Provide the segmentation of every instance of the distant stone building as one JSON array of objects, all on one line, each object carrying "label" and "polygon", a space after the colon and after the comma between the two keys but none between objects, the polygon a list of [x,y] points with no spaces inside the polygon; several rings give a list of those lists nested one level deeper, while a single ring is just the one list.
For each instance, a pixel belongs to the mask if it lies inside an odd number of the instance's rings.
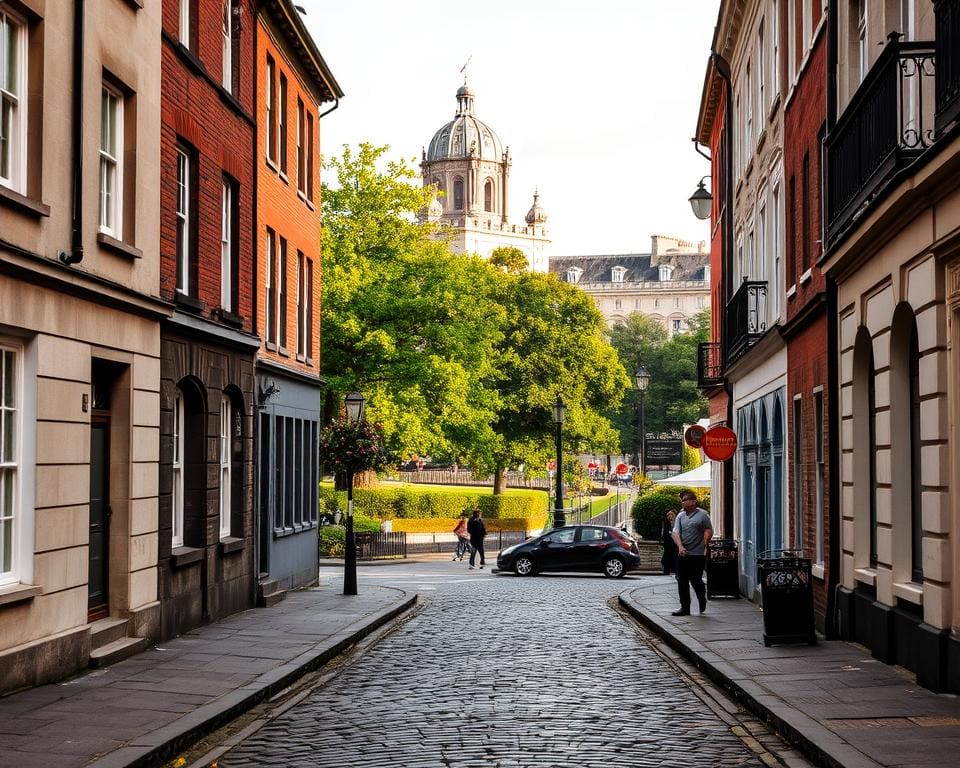
[{"label": "distant stone building", "polygon": [[487,258],[496,247],[512,246],[524,251],[531,271],[547,272],[548,264],[545,248],[550,242],[545,226],[547,217],[536,192],[523,224],[509,223],[509,173],[512,161],[508,147],[504,148],[496,133],[474,115],[474,92],[465,84],[456,93],[458,105],[456,116],[436,132],[424,152],[421,166],[424,186],[434,185],[439,193],[423,216],[446,225],[447,233],[452,236],[451,247],[456,253],[476,253]]},{"label": "distant stone building", "polygon": [[709,255],[704,242],[695,243],[660,235],[652,235],[650,252],[642,254],[593,255],[550,257],[548,270],[564,281],[575,284],[591,296],[609,325],[624,323],[631,313],[639,312],[660,322],[672,334],[688,330],[688,319],[710,306],[710,276]]}]

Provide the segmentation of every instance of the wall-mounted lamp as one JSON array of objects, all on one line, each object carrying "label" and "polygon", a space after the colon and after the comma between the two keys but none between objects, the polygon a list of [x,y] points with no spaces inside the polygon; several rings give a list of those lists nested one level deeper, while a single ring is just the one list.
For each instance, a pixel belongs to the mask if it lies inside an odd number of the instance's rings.
[{"label": "wall-mounted lamp", "polygon": [[280,389],[274,380],[270,379],[260,384],[257,396],[258,404],[261,408],[265,406],[269,399],[279,393]]},{"label": "wall-mounted lamp", "polygon": [[710,218],[712,207],[712,194],[704,187],[704,180],[711,177],[708,174],[701,179],[696,190],[689,199],[694,214],[698,219],[703,220]]}]

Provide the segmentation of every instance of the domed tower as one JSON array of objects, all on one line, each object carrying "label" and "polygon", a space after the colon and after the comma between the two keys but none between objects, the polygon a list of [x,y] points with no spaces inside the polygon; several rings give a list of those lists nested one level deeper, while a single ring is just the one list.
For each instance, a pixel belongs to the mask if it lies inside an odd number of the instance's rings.
[{"label": "domed tower", "polygon": [[[509,218],[509,174],[512,163],[509,147],[505,148],[497,134],[474,113],[475,92],[465,83],[456,91],[457,109],[455,117],[436,131],[423,153],[421,167],[424,186],[436,186],[442,211],[439,221],[455,232],[451,244],[455,251],[477,253],[487,258],[496,247],[510,245],[524,250],[532,271],[547,271],[548,265],[544,250],[548,240],[544,225],[547,215],[534,199],[535,222],[524,225],[511,224]],[[437,212],[435,208],[427,214],[432,220]]]}]

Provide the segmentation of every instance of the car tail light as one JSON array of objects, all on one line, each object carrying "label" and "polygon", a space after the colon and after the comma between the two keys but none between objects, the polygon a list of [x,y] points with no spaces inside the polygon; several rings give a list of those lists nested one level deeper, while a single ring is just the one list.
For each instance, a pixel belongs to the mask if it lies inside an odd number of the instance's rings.
[{"label": "car tail light", "polygon": [[631,538],[627,536],[620,534],[614,534],[620,543],[624,548],[636,553],[640,552],[639,551],[636,542]]}]

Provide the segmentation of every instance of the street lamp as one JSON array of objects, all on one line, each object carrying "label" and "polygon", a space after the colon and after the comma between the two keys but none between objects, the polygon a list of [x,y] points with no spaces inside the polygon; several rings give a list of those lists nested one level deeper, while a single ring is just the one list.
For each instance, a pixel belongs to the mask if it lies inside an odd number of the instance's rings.
[{"label": "street lamp", "polygon": [[[357,576],[356,543],[354,538],[353,517],[353,470],[352,465],[348,463],[347,476],[347,518],[345,538],[344,577],[343,595],[357,595]],[[365,400],[360,392],[354,391],[345,397],[345,408],[347,416],[351,423],[355,425],[361,421],[363,415]]]},{"label": "street lamp", "polygon": [[698,187],[689,199],[695,217],[701,220],[705,220],[710,218],[712,207],[712,196],[710,192],[705,189],[704,182],[710,175],[706,175],[700,180]]},{"label": "street lamp", "polygon": [[646,476],[645,449],[644,401],[644,395],[650,383],[650,376],[644,367],[640,366],[635,373],[635,386],[639,396],[640,417],[639,421],[640,435],[640,461],[641,475]]},{"label": "street lamp", "polygon": [[556,457],[556,493],[554,513],[554,528],[565,526],[565,516],[563,502],[562,459],[562,428],[565,418],[565,406],[559,394],[553,407],[553,417],[555,425]]}]

